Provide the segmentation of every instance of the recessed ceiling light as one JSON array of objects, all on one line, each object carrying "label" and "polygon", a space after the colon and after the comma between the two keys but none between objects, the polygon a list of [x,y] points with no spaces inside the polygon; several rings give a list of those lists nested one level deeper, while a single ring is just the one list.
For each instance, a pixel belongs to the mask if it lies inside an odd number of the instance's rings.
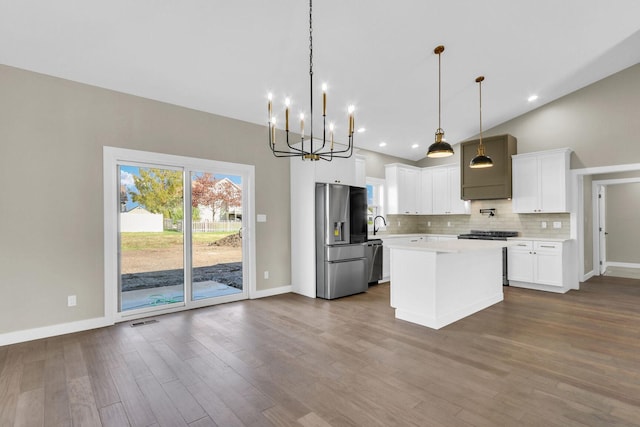
[{"label": "recessed ceiling light", "polygon": [[527,98],[528,102],[532,102],[538,99],[538,95],[531,95],[528,99]]},{"label": "recessed ceiling light", "polygon": [[362,133],[366,131],[367,130],[363,127],[359,128],[357,131],[358,133]]},{"label": "recessed ceiling light", "polygon": [[386,142],[382,142],[380,143],[379,144],[380,147],[385,147],[387,145]]},{"label": "recessed ceiling light", "polygon": [[419,144],[416,143],[412,145],[411,148],[415,148],[414,149],[419,147]]}]

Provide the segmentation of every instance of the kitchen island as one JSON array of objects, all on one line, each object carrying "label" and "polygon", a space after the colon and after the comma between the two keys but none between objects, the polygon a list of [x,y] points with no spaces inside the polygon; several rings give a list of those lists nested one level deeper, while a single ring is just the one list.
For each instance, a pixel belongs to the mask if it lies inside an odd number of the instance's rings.
[{"label": "kitchen island", "polygon": [[390,269],[391,305],[395,310],[396,318],[433,328],[438,329],[479,311],[503,300],[502,269],[502,248],[511,244],[506,241],[456,240],[434,242],[395,244],[390,244]]}]

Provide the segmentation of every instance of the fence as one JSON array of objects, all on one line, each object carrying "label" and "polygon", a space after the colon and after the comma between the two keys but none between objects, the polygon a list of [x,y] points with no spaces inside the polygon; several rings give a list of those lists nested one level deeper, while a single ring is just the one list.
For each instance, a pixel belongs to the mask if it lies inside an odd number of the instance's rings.
[{"label": "fence", "polygon": [[[242,221],[192,221],[192,232],[237,232],[242,226]],[[175,221],[171,219],[164,219],[164,229],[167,230],[183,231],[183,221]]]}]

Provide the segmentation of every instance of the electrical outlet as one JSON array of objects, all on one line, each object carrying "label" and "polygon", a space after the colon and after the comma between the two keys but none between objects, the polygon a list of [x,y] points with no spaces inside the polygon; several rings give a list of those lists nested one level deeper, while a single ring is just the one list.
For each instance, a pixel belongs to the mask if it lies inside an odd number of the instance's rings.
[{"label": "electrical outlet", "polygon": [[427,226],[430,227],[431,225],[431,221],[427,221]]},{"label": "electrical outlet", "polygon": [[68,307],[72,307],[77,305],[77,300],[76,295],[71,295],[69,296],[68,297]]},{"label": "electrical outlet", "polygon": [[541,224],[541,228],[545,229],[546,227],[547,229],[547,223],[546,221],[542,221]]},{"label": "electrical outlet", "polygon": [[397,226],[400,227],[401,225],[401,221],[398,220],[397,222]]},{"label": "electrical outlet", "polygon": [[447,227],[451,227],[451,223],[449,220],[447,223]]},{"label": "electrical outlet", "polygon": [[269,271],[264,271],[264,279],[269,279]]},{"label": "electrical outlet", "polygon": [[558,229],[562,228],[562,222],[560,221],[554,221],[553,223],[553,227],[554,229]]}]

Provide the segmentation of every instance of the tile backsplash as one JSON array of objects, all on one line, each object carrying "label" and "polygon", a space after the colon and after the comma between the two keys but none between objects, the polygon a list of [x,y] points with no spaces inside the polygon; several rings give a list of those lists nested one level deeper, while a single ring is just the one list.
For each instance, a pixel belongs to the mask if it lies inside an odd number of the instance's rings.
[{"label": "tile backsplash", "polygon": [[[517,214],[512,212],[512,204],[510,200],[484,200],[471,202],[470,215],[388,215],[385,234],[425,233],[434,234],[455,234],[468,233],[471,229],[486,230],[518,231],[520,236],[531,237],[570,238],[570,214],[566,213],[544,214]],[[495,208],[495,216],[491,217],[487,214],[480,214],[480,209],[490,209]],[[554,223],[560,223],[561,228],[554,228]],[[543,223],[546,223],[546,228],[543,228]]]}]

